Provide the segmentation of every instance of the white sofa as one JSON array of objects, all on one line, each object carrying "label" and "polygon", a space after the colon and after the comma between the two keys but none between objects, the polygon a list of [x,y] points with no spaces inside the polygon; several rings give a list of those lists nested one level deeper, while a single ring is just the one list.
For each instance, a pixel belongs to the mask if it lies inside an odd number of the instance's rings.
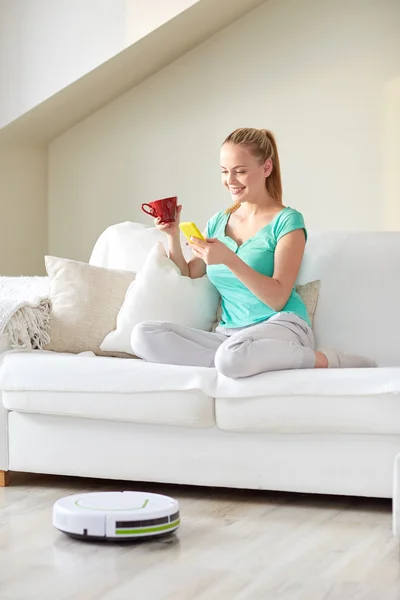
[{"label": "white sofa", "polygon": [[394,457],[400,452],[400,322],[398,315],[400,292],[400,233],[311,233],[298,282],[321,279],[319,300],[314,322],[314,330],[319,347],[336,346],[347,352],[362,353],[378,361],[380,368],[370,369],[281,371],[239,380],[225,378],[212,369],[151,364],[144,361],[39,352],[4,354],[0,374],[2,401],[0,405],[0,470],[60,474],[129,480],[366,496],[392,497]]}]

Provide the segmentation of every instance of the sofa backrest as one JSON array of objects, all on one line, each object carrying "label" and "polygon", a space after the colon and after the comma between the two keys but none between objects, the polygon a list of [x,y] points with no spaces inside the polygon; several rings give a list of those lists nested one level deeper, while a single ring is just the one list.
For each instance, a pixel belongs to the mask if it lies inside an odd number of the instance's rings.
[{"label": "sofa backrest", "polygon": [[382,366],[400,365],[400,232],[314,232],[310,231],[304,258],[298,281],[304,283],[317,279],[321,280],[319,297],[313,327],[318,347],[334,347],[347,352],[361,354],[376,360]]},{"label": "sofa backrest", "polygon": [[[373,358],[383,366],[400,365],[400,232],[316,232],[310,231],[298,283],[305,283],[317,279],[321,280],[320,292],[313,327],[318,347],[336,347],[344,351],[362,354]],[[98,238],[89,262],[99,266],[136,271],[143,263],[149,252],[156,242],[160,241],[166,245],[166,236],[152,227],[146,227],[140,223],[124,222],[110,227]],[[192,255],[190,249],[183,244],[183,251],[188,260]]]}]

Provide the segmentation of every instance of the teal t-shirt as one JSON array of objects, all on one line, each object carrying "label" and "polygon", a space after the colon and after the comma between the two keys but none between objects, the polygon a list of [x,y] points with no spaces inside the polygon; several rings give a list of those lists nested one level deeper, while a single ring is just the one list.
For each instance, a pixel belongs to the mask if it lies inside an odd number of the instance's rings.
[{"label": "teal t-shirt", "polygon": [[[269,277],[273,277],[274,265],[274,254],[278,241],[285,235],[292,231],[303,228],[307,238],[307,234],[302,214],[287,206],[279,212],[271,222],[261,229],[252,237],[239,246],[233,239],[225,235],[225,229],[230,215],[222,211],[213,216],[207,223],[206,233],[208,238],[216,238],[225,244],[233,251],[248,265],[256,271]],[[222,318],[220,325],[229,328],[239,328],[259,323],[268,319],[277,313],[253,294],[226,266],[222,265],[207,265],[207,276],[220,293],[222,309]],[[294,288],[287,302],[281,312],[294,313],[311,325],[306,306]]]}]

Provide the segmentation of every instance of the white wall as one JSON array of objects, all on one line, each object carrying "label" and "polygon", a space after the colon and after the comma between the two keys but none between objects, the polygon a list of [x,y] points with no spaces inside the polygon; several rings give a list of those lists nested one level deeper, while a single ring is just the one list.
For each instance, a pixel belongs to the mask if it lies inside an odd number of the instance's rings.
[{"label": "white wall", "polygon": [[195,0],[121,0],[0,0],[0,128],[72,83],[138,40],[199,1]]},{"label": "white wall", "polygon": [[126,46],[132,44],[149,33],[162,25],[174,17],[199,1],[199,0],[137,0],[126,0]]},{"label": "white wall", "polygon": [[384,229],[400,229],[400,76],[391,80],[387,85],[384,90],[383,130],[382,143],[382,169],[384,174],[383,181],[384,186],[383,191],[383,196],[385,200],[383,204],[383,209]]},{"label": "white wall", "polygon": [[162,196],[177,194],[184,205],[184,218],[197,221],[201,228],[209,216],[226,205],[230,199],[219,183],[219,147],[222,140],[232,129],[241,126],[267,127],[275,131],[280,149],[285,203],[303,211],[309,228],[340,229],[400,229],[400,212],[397,206],[400,190],[400,181],[392,157],[400,155],[399,136],[391,134],[393,127],[399,127],[398,82],[400,74],[400,4],[397,0],[271,0],[54,141],[49,148],[49,247],[51,253],[87,260],[96,237],[109,224],[125,220],[149,221],[140,210],[140,203]]},{"label": "white wall", "polygon": [[1,216],[0,235],[0,275],[41,275],[45,273],[43,257],[47,250],[47,152],[45,147],[31,146],[8,143],[0,146],[0,212]]},{"label": "white wall", "polygon": [[90,71],[123,49],[125,44],[125,0],[0,0],[0,128]]}]

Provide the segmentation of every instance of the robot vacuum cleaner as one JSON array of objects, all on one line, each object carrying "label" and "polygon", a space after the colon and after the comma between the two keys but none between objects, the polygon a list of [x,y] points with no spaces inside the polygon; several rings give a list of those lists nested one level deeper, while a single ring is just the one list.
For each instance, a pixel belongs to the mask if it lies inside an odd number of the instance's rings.
[{"label": "robot vacuum cleaner", "polygon": [[59,499],[53,506],[53,524],[55,528],[70,536],[84,540],[125,541],[170,534],[176,531],[180,524],[179,504],[175,499],[163,495],[140,492],[125,491],[121,492],[102,492],[73,495]]}]

